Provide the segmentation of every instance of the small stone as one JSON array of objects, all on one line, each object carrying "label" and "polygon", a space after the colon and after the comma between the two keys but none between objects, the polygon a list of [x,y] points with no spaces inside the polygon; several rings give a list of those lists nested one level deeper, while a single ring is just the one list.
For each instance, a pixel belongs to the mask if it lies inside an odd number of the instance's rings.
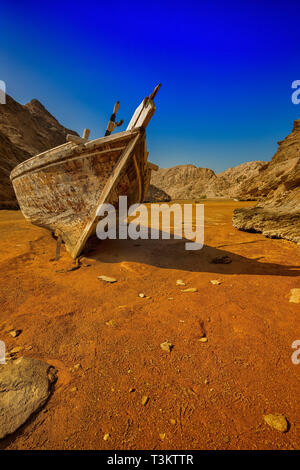
[{"label": "small stone", "polygon": [[197,292],[197,288],[188,288],[181,291],[184,293],[190,293]]},{"label": "small stone", "polygon": [[230,440],[229,436],[225,436],[224,438],[224,442],[227,443],[231,442],[230,441]]},{"label": "small stone", "polygon": [[222,283],[218,280],[210,280],[211,284],[215,285],[219,285]]},{"label": "small stone", "polygon": [[149,397],[147,396],[143,396],[141,402],[144,407],[148,402],[149,400]]},{"label": "small stone", "polygon": [[170,424],[175,425],[176,424],[176,420],[171,418],[170,420]]},{"label": "small stone", "polygon": [[71,371],[69,372],[74,372],[80,369],[81,368],[81,364],[79,363],[77,363],[77,364],[73,366],[73,367],[69,369]]},{"label": "small stone", "polygon": [[32,350],[32,346],[30,345],[26,347],[25,346],[25,350]]},{"label": "small stone", "polygon": [[205,383],[206,385],[210,383],[208,378],[207,377],[204,381],[204,385]]},{"label": "small stone", "polygon": [[168,341],[166,341],[160,344],[161,349],[167,352],[171,352],[174,346],[173,345],[173,344]]},{"label": "small stone", "polygon": [[134,388],[130,388],[129,391],[129,393],[131,393],[135,392],[136,389]]},{"label": "small stone", "polygon": [[263,416],[264,420],[269,426],[278,431],[283,433],[288,431],[288,422],[285,416],[281,414],[275,414],[271,414],[265,415]]},{"label": "small stone", "polygon": [[78,390],[77,387],[73,387],[70,389],[70,393],[71,391],[72,393],[77,391]]},{"label": "small stone", "polygon": [[170,297],[166,300],[170,300],[168,301],[173,300],[175,299],[172,297]]},{"label": "small stone", "polygon": [[13,337],[18,337],[22,332],[22,330],[20,329],[16,329],[18,330],[13,330],[9,331],[9,334]]},{"label": "small stone", "polygon": [[98,279],[102,280],[109,283],[113,283],[117,282],[117,279],[113,278],[114,277],[110,277],[103,275],[99,276],[98,275]]},{"label": "small stone", "polygon": [[296,303],[300,303],[300,288],[294,288],[290,290],[290,293],[289,302]]},{"label": "small stone", "polygon": [[113,319],[107,321],[104,323],[108,326],[112,327],[116,327],[117,325],[116,321]]},{"label": "small stone", "polygon": [[14,348],[9,351],[9,354],[15,354],[21,351],[23,348],[19,346],[18,346]]},{"label": "small stone", "polygon": [[144,293],[140,293],[137,295],[141,298],[145,298],[146,297]]},{"label": "small stone", "polygon": [[184,280],[179,279],[176,281],[176,285],[181,286],[185,286],[186,284],[182,281]]},{"label": "small stone", "polygon": [[204,343],[208,342],[208,338],[206,337],[201,337],[203,338],[199,338],[199,341],[203,343]]},{"label": "small stone", "polygon": [[104,433],[103,440],[106,441],[110,438],[110,434],[109,433],[106,433],[105,435]]},{"label": "small stone", "polygon": [[164,440],[166,436],[166,434],[164,433],[160,433],[159,436],[161,440]]}]

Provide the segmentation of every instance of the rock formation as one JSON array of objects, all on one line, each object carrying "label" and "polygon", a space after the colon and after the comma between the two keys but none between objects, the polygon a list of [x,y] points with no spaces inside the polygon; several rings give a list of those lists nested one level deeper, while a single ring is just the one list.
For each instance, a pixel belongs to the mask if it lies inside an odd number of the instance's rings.
[{"label": "rock formation", "polygon": [[[265,165],[265,162],[258,161],[254,161],[241,164],[216,175],[211,169],[198,167],[191,165],[180,165],[165,169],[160,169],[156,172],[152,172],[151,181],[152,185],[168,194],[173,199],[196,199],[216,197],[236,197],[240,192],[240,186],[247,180],[253,176],[258,174],[259,170]],[[147,199],[151,199],[150,192]]]},{"label": "rock formation", "polygon": [[60,145],[66,141],[66,135],[69,133],[77,134],[75,132],[65,128],[51,115],[39,101],[35,99],[23,106],[7,95],[5,104],[0,104],[0,207],[5,208],[17,207],[17,205],[13,189],[10,182],[9,177],[10,172],[14,166],[32,156],[53,147]]},{"label": "rock formation", "polygon": [[239,196],[244,199],[257,199],[258,203],[255,207],[249,208],[235,209],[233,220],[233,225],[241,230],[260,232],[269,237],[276,238],[284,238],[295,242],[300,243],[300,119],[294,122],[294,127],[291,133],[282,141],[278,142],[279,147],[272,160],[261,168],[257,176],[248,180],[246,184],[242,184],[239,191]]},{"label": "rock formation", "polygon": [[3,365],[0,365],[0,439],[12,433],[22,425],[36,412],[45,404],[50,395],[52,390],[52,386],[56,379],[56,370],[48,364],[42,361],[27,357],[23,357],[16,360],[10,361]]}]

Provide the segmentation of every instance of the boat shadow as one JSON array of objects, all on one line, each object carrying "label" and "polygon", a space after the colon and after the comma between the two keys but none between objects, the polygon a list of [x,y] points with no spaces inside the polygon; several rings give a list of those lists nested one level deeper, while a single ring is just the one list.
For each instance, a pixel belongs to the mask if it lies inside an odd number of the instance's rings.
[{"label": "boat shadow", "polygon": [[[203,249],[192,251],[185,251],[185,243],[189,241],[185,239],[177,240],[172,239],[146,240],[106,240],[102,241],[93,236],[89,240],[82,255],[87,257],[104,263],[111,263],[130,262],[139,263],[165,269],[171,269],[194,272],[201,272],[221,274],[273,275],[295,277],[300,276],[300,265],[284,265],[265,261],[264,256],[253,258],[249,258],[226,250],[220,247],[215,247],[204,244]],[[239,243],[233,245],[236,247]],[[265,241],[260,239],[260,242]]]}]

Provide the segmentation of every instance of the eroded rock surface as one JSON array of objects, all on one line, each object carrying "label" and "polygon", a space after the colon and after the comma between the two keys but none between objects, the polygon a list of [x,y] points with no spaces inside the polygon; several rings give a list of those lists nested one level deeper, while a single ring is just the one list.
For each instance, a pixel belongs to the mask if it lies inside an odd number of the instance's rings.
[{"label": "eroded rock surface", "polygon": [[244,199],[256,199],[259,201],[256,207],[238,209],[234,210],[233,225],[240,230],[260,232],[269,237],[276,238],[284,238],[299,243],[300,241],[300,119],[294,122],[294,127],[292,131],[284,140],[279,142],[279,146],[277,151],[270,163],[266,164],[259,172],[258,176],[247,181],[248,182],[240,187],[240,196]]},{"label": "eroded rock surface", "polygon": [[8,95],[6,95],[6,104],[0,105],[0,208],[12,208],[17,207],[17,203],[12,186],[9,179],[9,175],[12,169],[18,164],[34,155],[66,142],[66,135],[69,133],[77,134],[75,132],[65,128],[52,116],[38,100],[34,99],[25,105],[21,105]]},{"label": "eroded rock surface", "polygon": [[0,439],[14,432],[45,404],[51,393],[52,386],[56,379],[56,370],[47,363],[33,358],[23,357],[14,361],[9,361],[5,364],[0,366]]}]

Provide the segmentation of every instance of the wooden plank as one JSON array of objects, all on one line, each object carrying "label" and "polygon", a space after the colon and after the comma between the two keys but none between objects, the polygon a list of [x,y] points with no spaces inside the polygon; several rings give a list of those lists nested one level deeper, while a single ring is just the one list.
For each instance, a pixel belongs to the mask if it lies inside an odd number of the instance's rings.
[{"label": "wooden plank", "polygon": [[72,134],[67,134],[66,140],[73,143],[80,144],[86,143],[88,140],[87,138],[83,138]]},{"label": "wooden plank", "polygon": [[137,127],[141,127],[146,128],[156,109],[153,101],[148,99],[149,98],[145,98],[135,111],[135,112],[126,130],[128,130],[133,129]]},{"label": "wooden plank", "polygon": [[141,198],[142,196],[142,184],[140,170],[138,166],[137,160],[135,155],[134,154],[133,159],[135,168],[137,176],[139,192],[137,193],[139,194],[138,199],[139,202],[142,202]]},{"label": "wooden plank", "polygon": [[107,200],[110,193],[114,186],[117,182],[121,172],[130,157],[132,152],[141,136],[139,132],[129,143],[122,153],[118,162],[106,184],[101,194],[100,198],[97,202],[94,212],[90,220],[83,231],[74,249],[70,251],[71,256],[75,258],[80,254],[83,248],[93,229],[99,206],[103,204]]},{"label": "wooden plank", "polygon": [[158,165],[154,164],[153,163],[148,161],[148,166],[151,170],[156,171],[158,171],[159,167]]}]

